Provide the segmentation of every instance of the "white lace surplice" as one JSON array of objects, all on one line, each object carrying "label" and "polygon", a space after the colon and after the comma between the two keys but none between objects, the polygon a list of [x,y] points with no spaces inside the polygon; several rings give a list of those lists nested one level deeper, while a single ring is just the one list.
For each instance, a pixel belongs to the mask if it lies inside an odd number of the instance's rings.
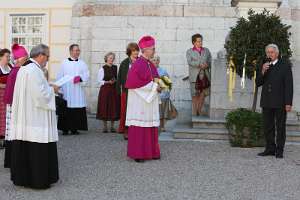
[{"label": "white lace surplice", "polygon": [[126,126],[152,127],[158,127],[160,122],[159,117],[159,95],[157,91],[157,87],[158,87],[157,83],[151,82],[146,85],[140,88],[134,89],[129,89],[128,92],[127,108],[126,117]]}]

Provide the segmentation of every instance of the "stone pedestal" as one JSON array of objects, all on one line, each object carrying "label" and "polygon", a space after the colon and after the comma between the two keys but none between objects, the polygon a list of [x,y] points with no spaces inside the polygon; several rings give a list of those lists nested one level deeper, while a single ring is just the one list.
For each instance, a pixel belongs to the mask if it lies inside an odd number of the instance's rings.
[{"label": "stone pedestal", "polygon": [[242,17],[247,17],[247,14],[249,9],[253,9],[254,11],[259,12],[263,11],[263,9],[266,9],[272,12],[275,12],[278,8],[282,0],[233,0],[233,5],[237,7],[239,11],[239,15]]}]

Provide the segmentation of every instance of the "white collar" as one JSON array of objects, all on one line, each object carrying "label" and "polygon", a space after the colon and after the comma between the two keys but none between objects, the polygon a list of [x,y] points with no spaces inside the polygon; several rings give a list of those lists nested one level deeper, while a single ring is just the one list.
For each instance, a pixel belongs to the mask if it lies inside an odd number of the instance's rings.
[{"label": "white collar", "polygon": [[69,58],[73,60],[74,62],[75,60],[79,61],[79,57],[76,59],[70,56]]},{"label": "white collar", "polygon": [[9,74],[11,70],[11,69],[8,65],[6,66],[0,66],[0,68],[3,74]]},{"label": "white collar", "polygon": [[276,65],[276,64],[278,61],[278,59],[277,59],[273,61],[272,60],[271,64]]},{"label": "white collar", "polygon": [[42,69],[42,68],[37,61],[31,58],[30,57],[30,61],[31,61],[37,65],[38,67]]}]

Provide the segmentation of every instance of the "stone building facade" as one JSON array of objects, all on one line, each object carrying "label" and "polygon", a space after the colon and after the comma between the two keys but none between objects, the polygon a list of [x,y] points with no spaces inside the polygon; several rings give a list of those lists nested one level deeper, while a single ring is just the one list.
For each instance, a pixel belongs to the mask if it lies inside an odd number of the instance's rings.
[{"label": "stone building facade", "polygon": [[[292,25],[292,38],[294,82],[295,87],[294,110],[289,117],[295,120],[300,113],[300,80],[297,76],[300,72],[300,0],[294,0],[109,0],[47,0],[43,1],[29,0],[12,0],[1,2],[0,8],[0,48],[9,48],[13,40],[20,40],[27,48],[40,41],[47,44],[51,47],[51,56],[48,66],[51,79],[54,79],[59,68],[62,60],[68,56],[68,45],[74,42],[79,43],[82,49],[82,58],[88,63],[91,74],[91,80],[86,89],[89,103],[88,107],[89,113],[95,113],[99,87],[96,80],[98,69],[104,62],[103,57],[106,52],[112,51],[117,54],[116,64],[120,63],[125,57],[125,50],[127,43],[138,40],[142,35],[151,34],[157,39],[157,52],[161,59],[161,66],[167,69],[172,77],[174,84],[172,98],[180,114],[178,121],[190,121],[191,115],[191,100],[188,81],[181,80],[188,75],[188,70],[185,55],[186,50],[192,46],[190,36],[195,33],[201,33],[204,37],[204,45],[211,50],[213,56],[211,98],[207,100],[209,104],[209,113],[211,118],[216,119],[222,118],[231,109],[239,107],[250,107],[252,102],[253,83],[247,80],[245,89],[241,89],[239,79],[235,82],[237,87],[234,93],[234,101],[230,102],[227,96],[227,81],[224,45],[226,37],[239,16],[245,16],[249,8],[259,11],[265,8],[280,15],[284,22]],[[24,31],[22,27],[24,22],[28,26],[35,26]],[[32,25],[32,18],[36,19]],[[31,33],[34,28],[37,32]]]},{"label": "stone building facade", "polygon": [[192,46],[190,39],[192,34],[201,33],[204,37],[204,45],[210,49],[213,56],[211,93],[209,110],[210,118],[216,119],[223,118],[229,110],[240,107],[251,108],[253,96],[253,81],[247,80],[245,89],[240,89],[240,79],[237,78],[234,100],[230,102],[227,95],[227,81],[224,45],[226,37],[239,16],[245,16],[249,8],[259,11],[265,8],[280,15],[285,22],[292,25],[292,36],[294,83],[295,87],[294,110],[289,116],[290,119],[297,119],[300,111],[300,104],[296,102],[300,101],[300,78],[296,76],[300,71],[300,2],[296,0],[224,0],[130,0],[79,2],[73,6],[71,40],[81,45],[84,60],[89,64],[91,73],[91,82],[87,89],[89,102],[89,110],[93,113],[96,109],[97,96],[99,88],[96,83],[97,70],[103,63],[104,54],[110,50],[117,54],[117,65],[125,58],[126,43],[137,41],[142,35],[149,34],[154,36],[157,40],[157,53],[161,58],[161,66],[167,69],[173,79],[174,85],[172,93],[172,99],[180,112],[179,121],[188,121],[191,117],[191,99],[188,81],[182,79],[188,75],[188,70],[185,55],[186,50]]}]

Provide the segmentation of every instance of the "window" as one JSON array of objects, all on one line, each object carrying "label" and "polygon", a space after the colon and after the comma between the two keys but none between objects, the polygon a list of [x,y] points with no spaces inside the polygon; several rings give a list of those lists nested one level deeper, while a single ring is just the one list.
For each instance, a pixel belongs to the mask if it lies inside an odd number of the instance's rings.
[{"label": "window", "polygon": [[41,43],[45,43],[45,33],[46,35],[45,26],[45,15],[43,14],[23,14],[25,15],[17,14],[12,14],[11,16],[10,14],[11,26],[11,44],[16,43],[23,45],[27,48],[29,52],[32,48],[34,46]]}]

